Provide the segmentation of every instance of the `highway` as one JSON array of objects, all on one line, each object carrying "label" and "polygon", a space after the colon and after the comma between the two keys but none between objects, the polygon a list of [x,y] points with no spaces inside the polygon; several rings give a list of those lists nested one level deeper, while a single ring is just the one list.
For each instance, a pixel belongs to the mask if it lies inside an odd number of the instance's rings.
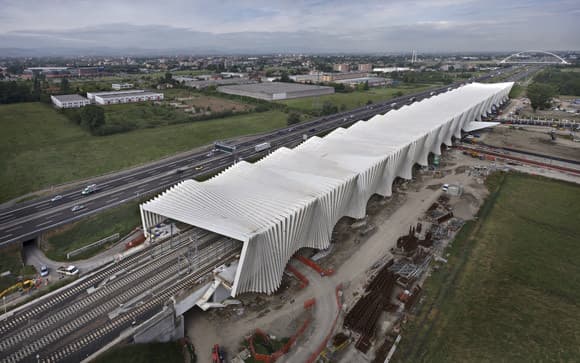
[{"label": "highway", "polygon": [[[367,120],[374,116],[446,91],[450,88],[460,87],[461,83],[456,83],[388,100],[383,102],[319,118],[313,120],[260,135],[245,141],[236,143],[236,156],[220,151],[209,152],[209,147],[205,150],[169,161],[163,161],[99,178],[97,192],[86,196],[81,195],[81,187],[72,188],[61,193],[62,199],[52,202],[49,196],[22,203],[0,210],[0,246],[14,243],[18,243],[35,238],[44,232],[138,198],[144,195],[162,191],[182,180],[213,174],[233,164],[237,159],[245,159],[266,154],[269,151],[255,152],[255,145],[265,142],[270,142],[273,149],[284,146],[293,147],[303,141],[303,135],[311,136],[326,133],[338,127],[347,127],[360,120]],[[527,77],[538,69],[524,69],[509,76],[507,80],[517,80]],[[469,81],[480,81],[493,80],[493,76],[499,76],[501,72],[508,72],[512,69],[505,69]],[[74,212],[70,209],[76,205],[83,205],[83,209]],[[177,170],[185,169],[182,173]]]}]

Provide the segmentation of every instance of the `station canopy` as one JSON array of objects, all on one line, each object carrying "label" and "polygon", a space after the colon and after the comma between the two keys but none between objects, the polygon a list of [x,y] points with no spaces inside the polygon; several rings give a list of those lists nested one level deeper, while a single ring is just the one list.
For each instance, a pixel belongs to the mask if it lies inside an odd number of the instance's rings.
[{"label": "station canopy", "polygon": [[333,228],[341,217],[364,218],[368,199],[374,194],[390,196],[393,181],[398,177],[411,179],[413,164],[427,165],[429,152],[439,156],[442,144],[451,145],[453,137],[460,137],[463,129],[491,111],[493,105],[498,105],[507,100],[513,82],[489,84],[473,83],[373,117],[367,121],[360,121],[347,128],[338,128],[323,137],[312,137],[293,149],[280,147],[256,163],[240,161],[207,181],[184,180],[140,206],[144,231],[167,218],[205,229],[241,241],[243,245],[232,294],[250,291],[272,293],[278,288],[287,262],[298,249],[305,247],[328,249]]}]

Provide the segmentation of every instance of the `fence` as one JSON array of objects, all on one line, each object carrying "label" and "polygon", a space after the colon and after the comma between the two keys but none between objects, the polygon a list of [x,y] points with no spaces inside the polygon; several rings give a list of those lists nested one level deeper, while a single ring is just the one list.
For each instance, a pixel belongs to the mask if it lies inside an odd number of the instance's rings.
[{"label": "fence", "polygon": [[67,259],[69,259],[86,251],[91,249],[102,245],[108,242],[114,241],[119,239],[120,235],[121,234],[117,233],[115,234],[110,236],[90,244],[72,251],[67,253]]}]

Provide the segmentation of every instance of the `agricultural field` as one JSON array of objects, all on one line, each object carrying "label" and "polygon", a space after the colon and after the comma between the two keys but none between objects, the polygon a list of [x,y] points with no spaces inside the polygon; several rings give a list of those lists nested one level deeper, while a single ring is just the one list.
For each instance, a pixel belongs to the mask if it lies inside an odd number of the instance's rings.
[{"label": "agricultural field", "polygon": [[347,110],[359,107],[366,105],[369,100],[375,103],[387,100],[396,97],[400,91],[403,95],[421,91],[433,87],[431,84],[410,84],[408,85],[402,85],[395,87],[390,87],[372,88],[367,91],[355,91],[348,93],[337,93],[328,95],[279,101],[281,103],[286,105],[292,109],[304,112],[312,112],[316,113],[321,111],[324,103],[328,101],[332,103],[340,109],[343,107]]},{"label": "agricultural field", "polygon": [[517,362],[580,361],[580,336],[578,329],[580,290],[580,246],[577,239],[580,234],[580,187],[574,184],[521,174],[495,174],[488,179],[491,193],[478,215],[478,219],[467,224],[457,236],[449,249],[448,263],[432,274],[424,285],[424,294],[416,316],[412,316],[402,332],[403,338],[395,356],[396,362]]},{"label": "agricultural field", "polygon": [[139,165],[210,143],[216,140],[264,132],[286,126],[286,114],[278,111],[255,113],[154,128],[141,129],[129,132],[107,136],[93,136],[84,131],[63,115],[48,105],[39,103],[21,103],[0,106],[0,126],[3,130],[0,134],[0,203],[22,195],[63,183],[90,177]]}]

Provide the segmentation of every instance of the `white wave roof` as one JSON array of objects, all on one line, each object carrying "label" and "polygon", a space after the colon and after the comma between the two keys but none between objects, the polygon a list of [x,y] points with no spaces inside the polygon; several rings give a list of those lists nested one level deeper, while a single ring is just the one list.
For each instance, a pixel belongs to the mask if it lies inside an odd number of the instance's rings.
[{"label": "white wave roof", "polygon": [[373,194],[390,195],[392,183],[396,177],[410,179],[414,163],[426,165],[429,153],[439,154],[442,143],[450,145],[452,136],[459,137],[461,130],[491,110],[492,105],[501,103],[506,100],[513,83],[480,84],[474,83],[374,117],[367,121],[360,121],[348,128],[339,128],[322,137],[312,137],[293,149],[282,147],[256,163],[240,162],[207,181],[185,180],[140,206],[144,231],[167,217],[233,238],[244,243],[232,295],[247,291],[271,293],[279,286],[284,268],[293,254],[301,247],[328,248],[333,226],[343,216],[361,218],[365,216],[366,203]]}]

